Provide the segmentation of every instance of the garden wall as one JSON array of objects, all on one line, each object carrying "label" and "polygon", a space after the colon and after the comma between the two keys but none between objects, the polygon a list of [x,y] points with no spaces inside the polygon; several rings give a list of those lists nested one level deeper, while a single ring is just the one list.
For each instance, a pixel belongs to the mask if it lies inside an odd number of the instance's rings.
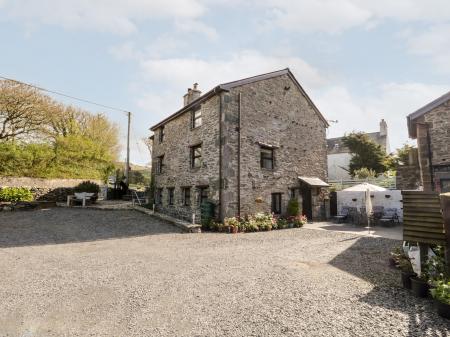
[{"label": "garden wall", "polygon": [[[0,188],[5,187],[26,187],[30,189],[34,195],[35,200],[58,201],[63,202],[67,200],[67,195],[73,194],[73,188],[80,183],[89,179],[44,179],[38,178],[16,177],[0,177]],[[104,184],[99,180],[90,180],[100,185]]]}]

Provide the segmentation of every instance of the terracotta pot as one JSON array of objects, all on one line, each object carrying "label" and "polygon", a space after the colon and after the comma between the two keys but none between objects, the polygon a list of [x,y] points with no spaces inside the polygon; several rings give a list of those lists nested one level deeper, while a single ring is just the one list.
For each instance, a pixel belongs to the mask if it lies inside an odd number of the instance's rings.
[{"label": "terracotta pot", "polygon": [[435,306],[439,315],[442,317],[449,319],[450,319],[450,305],[437,300],[435,300]]},{"label": "terracotta pot", "polygon": [[423,298],[428,296],[429,288],[429,284],[425,281],[416,277],[411,277],[411,289],[414,295],[418,297],[422,297]]},{"label": "terracotta pot", "polygon": [[231,226],[230,229],[231,229],[231,233],[234,234],[238,233],[238,227],[236,226]]}]

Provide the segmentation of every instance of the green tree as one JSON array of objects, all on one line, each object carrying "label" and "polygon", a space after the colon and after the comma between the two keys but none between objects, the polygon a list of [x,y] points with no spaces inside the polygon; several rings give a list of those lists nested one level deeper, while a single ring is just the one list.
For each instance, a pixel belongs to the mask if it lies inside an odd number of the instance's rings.
[{"label": "green tree", "polygon": [[354,176],[356,170],[360,170],[362,168],[366,168],[372,170],[377,174],[385,172],[388,168],[386,164],[387,155],[381,145],[378,144],[373,141],[364,133],[360,132],[356,133],[355,132],[343,137],[343,143],[350,151],[353,155],[350,161],[349,170],[351,175]]}]

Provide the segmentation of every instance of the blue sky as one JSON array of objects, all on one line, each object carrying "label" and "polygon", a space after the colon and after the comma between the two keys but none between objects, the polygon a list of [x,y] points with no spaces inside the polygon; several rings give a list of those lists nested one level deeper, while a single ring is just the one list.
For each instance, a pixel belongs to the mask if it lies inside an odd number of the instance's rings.
[{"label": "blue sky", "polygon": [[[100,0],[0,0],[0,38],[3,46],[0,55],[0,75],[13,78],[109,105],[133,111],[131,162],[148,163],[149,157],[141,138],[149,135],[149,127],[181,107],[183,93],[196,81],[205,92],[216,84],[283,68],[289,67],[327,119],[339,121],[328,129],[328,137],[340,136],[353,130],[377,131],[380,118],[387,119],[392,148],[397,148],[407,141],[406,115],[450,90],[450,2],[446,0],[296,0],[130,0],[126,1]],[[124,114],[70,101],[62,100],[98,112],[104,112],[120,125],[124,143],[126,120]]]}]

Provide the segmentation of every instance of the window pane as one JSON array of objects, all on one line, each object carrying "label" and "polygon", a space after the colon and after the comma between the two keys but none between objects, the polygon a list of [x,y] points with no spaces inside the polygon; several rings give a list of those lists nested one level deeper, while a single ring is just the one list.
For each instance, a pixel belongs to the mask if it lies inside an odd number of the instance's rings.
[{"label": "window pane", "polygon": [[263,148],[261,148],[261,167],[264,168],[269,169],[273,169],[273,149]]}]

